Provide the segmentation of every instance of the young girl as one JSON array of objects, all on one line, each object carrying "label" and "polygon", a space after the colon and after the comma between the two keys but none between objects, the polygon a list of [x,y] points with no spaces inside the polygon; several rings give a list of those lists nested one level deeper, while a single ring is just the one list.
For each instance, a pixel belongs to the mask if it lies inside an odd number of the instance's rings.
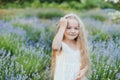
[{"label": "young girl", "polygon": [[60,19],[58,27],[58,30],[55,37],[54,37],[52,45],[52,59],[51,68],[52,80],[85,80],[86,74],[89,68],[90,64],[88,53],[87,43],[84,26],[82,22],[78,16],[74,14],[68,14],[66,15]]}]

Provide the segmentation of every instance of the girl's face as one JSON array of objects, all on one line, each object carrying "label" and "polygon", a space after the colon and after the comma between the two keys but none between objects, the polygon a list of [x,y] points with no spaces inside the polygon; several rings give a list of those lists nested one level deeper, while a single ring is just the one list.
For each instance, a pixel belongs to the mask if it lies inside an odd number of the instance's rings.
[{"label": "girl's face", "polygon": [[65,39],[73,40],[78,36],[79,32],[79,26],[77,20],[73,19],[68,19],[68,24],[65,31],[64,35]]}]

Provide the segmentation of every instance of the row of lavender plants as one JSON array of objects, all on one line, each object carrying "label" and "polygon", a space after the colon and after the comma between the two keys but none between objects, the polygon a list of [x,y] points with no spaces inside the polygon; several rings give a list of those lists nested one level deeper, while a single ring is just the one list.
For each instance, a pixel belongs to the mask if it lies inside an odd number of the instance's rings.
[{"label": "row of lavender plants", "polygon": [[[55,34],[56,26],[58,19],[46,20],[39,19],[35,17],[15,17],[9,20],[4,19],[0,20],[0,80],[49,80],[50,69],[51,53],[51,46],[52,40]],[[89,80],[119,80],[120,78],[120,38],[120,34],[119,30],[120,28],[120,24],[108,24],[92,18],[83,18],[84,24],[85,22],[86,28],[88,31],[89,44],[90,48],[91,68],[91,74],[88,76]]]},{"label": "row of lavender plants", "polygon": [[91,66],[91,74],[87,76],[89,76],[89,80],[119,80],[120,78],[120,30],[119,32],[120,28],[120,24],[118,24],[110,22],[104,22],[97,20],[93,19],[95,18],[90,18],[88,17],[83,19],[84,23],[86,23],[87,28],[88,32],[89,44],[90,50],[91,54],[90,52]]},{"label": "row of lavender plants", "polygon": [[[52,35],[54,33],[48,33],[49,29],[47,29],[45,25],[43,26],[44,28],[38,28],[37,26],[35,27],[27,23],[22,23],[25,22],[26,21],[20,22],[21,21],[20,19],[17,19],[17,22],[16,20],[10,21],[1,20],[0,23],[0,80],[27,80],[25,79],[32,80],[46,80],[49,78],[48,74],[49,76],[50,59],[50,55],[51,49],[50,51],[50,46]],[[38,26],[40,27],[40,25]],[[33,21],[33,18],[32,19]]]}]

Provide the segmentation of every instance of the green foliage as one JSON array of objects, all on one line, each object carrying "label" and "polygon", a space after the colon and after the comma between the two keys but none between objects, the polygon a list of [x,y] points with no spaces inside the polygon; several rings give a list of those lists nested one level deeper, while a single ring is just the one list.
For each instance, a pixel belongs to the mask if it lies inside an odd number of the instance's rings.
[{"label": "green foliage", "polygon": [[[93,52],[91,56],[92,62],[91,66],[92,68],[92,73],[90,74],[92,74],[90,78],[88,79],[93,80],[94,79],[95,80],[99,80],[97,79],[102,80],[102,79],[109,80],[110,79],[111,80],[115,79],[116,73],[118,73],[119,70],[117,69],[119,69],[118,62],[120,62],[119,58],[118,60],[117,58],[115,62],[111,62],[113,63],[117,63],[118,64],[116,64],[112,65],[110,61],[109,63],[107,62],[111,59],[109,58],[111,57],[103,55],[99,55],[99,57],[96,56],[98,55],[94,53]],[[116,67],[114,67],[115,65]]]},{"label": "green foliage", "polygon": [[86,0],[84,3],[84,8],[87,9],[93,8],[97,7],[99,3],[98,4],[98,0]]},{"label": "green foliage", "polygon": [[34,27],[29,24],[18,23],[14,23],[13,26],[13,27],[17,27],[21,28],[26,31],[27,35],[26,39],[32,40],[36,42],[38,41],[39,37],[37,36],[40,36],[41,30]]},{"label": "green foliage", "polygon": [[101,9],[108,8],[114,8],[114,5],[111,3],[106,2],[102,1],[99,3],[97,4],[99,4],[99,8],[103,8]]},{"label": "green foliage", "polygon": [[118,0],[107,0],[107,3],[109,3],[113,5],[113,8],[120,10],[120,1]]},{"label": "green foliage", "polygon": [[40,3],[39,0],[34,0],[34,1],[31,5],[32,8],[36,8],[40,7]]},{"label": "green foliage", "polygon": [[109,30],[108,32],[111,36],[111,38],[116,39],[116,38],[120,38],[120,34],[119,27],[117,29],[116,26],[113,30]]},{"label": "green foliage", "polygon": [[29,24],[17,23],[13,23],[13,27],[19,27],[26,31],[28,35],[29,34],[30,34],[33,29],[34,29],[33,26],[29,25]]},{"label": "green foliage", "polygon": [[96,14],[92,15],[89,17],[96,19],[96,20],[105,21],[106,20],[105,16],[101,15],[94,15]]},{"label": "green foliage", "polygon": [[[1,35],[0,38],[0,48],[4,48],[6,50],[11,52],[12,54],[13,55],[18,53],[16,52],[23,43],[23,42],[18,35],[14,34],[10,34],[8,35]],[[17,38],[14,38],[15,37]]]},{"label": "green foliage", "polygon": [[21,67],[22,64],[24,71],[25,69],[25,74],[26,74],[31,77],[32,77],[32,73],[43,71],[46,65],[45,66],[39,56],[33,53],[29,50],[27,51],[29,52],[23,51],[23,54],[25,55],[18,56],[16,60],[16,63],[17,61],[19,65],[15,67],[17,67],[19,70]]},{"label": "green foliage", "polygon": [[[58,4],[58,8],[63,9],[61,8],[67,9],[71,8],[70,7],[68,3],[66,2],[61,3],[59,6]],[[56,6],[57,6],[57,5],[56,4]]]},{"label": "green foliage", "polygon": [[70,2],[69,3],[70,8],[73,8],[77,10],[79,9],[83,9],[84,8],[84,4],[80,3],[81,2],[72,1]]},{"label": "green foliage", "polygon": [[13,17],[9,15],[4,15],[6,16],[0,16],[0,20],[2,20],[6,22],[12,20],[13,18]]},{"label": "green foliage", "polygon": [[65,2],[69,2],[73,1],[80,2],[80,0],[69,0],[71,1],[67,0],[62,1],[64,0],[40,0],[40,2],[49,2],[49,3],[53,2],[60,3]]},{"label": "green foliage", "polygon": [[48,18],[46,19],[56,17],[60,17],[64,16],[64,12],[61,11],[56,9],[48,9],[50,10],[44,9],[46,10],[40,10],[42,11],[38,12],[37,16],[40,18]]},{"label": "green foliage", "polygon": [[25,2],[20,6],[23,8],[27,7],[26,8],[32,7],[31,6],[32,3],[25,1],[27,2]]},{"label": "green foliage", "polygon": [[[51,55],[49,54],[52,50],[51,49],[52,43],[55,33],[54,29],[50,26],[48,27],[46,27],[46,28],[41,31],[43,31],[40,37],[43,38],[40,40],[44,40],[44,44],[43,42],[44,46],[48,46],[48,48],[46,47],[44,47],[44,53],[48,55]],[[46,38],[46,36],[47,36],[47,37]],[[47,43],[47,44],[46,45],[46,43]]]},{"label": "green foliage", "polygon": [[97,35],[95,40],[99,40],[106,41],[110,39],[109,34],[106,33],[102,31]]},{"label": "green foliage", "polygon": [[110,11],[109,16],[112,16],[110,18],[113,23],[118,23],[119,25],[120,19],[120,11],[114,11],[116,12],[111,12]]},{"label": "green foliage", "polygon": [[[0,78],[1,79],[7,79],[4,77],[10,76],[9,80],[10,79],[14,79],[15,76],[20,74],[22,76],[27,76],[27,80],[28,79],[36,80],[41,79],[43,80],[48,79],[48,76],[46,77],[47,74],[45,70],[46,70],[46,67],[48,67],[50,63],[50,61],[48,57],[44,54],[43,55],[43,51],[41,46],[39,49],[31,47],[32,46],[27,46],[23,43],[25,42],[21,40],[21,37],[15,34],[12,33],[8,35],[0,35],[0,48],[6,49],[5,50],[10,53],[8,53],[4,54],[9,56],[5,56],[1,58],[5,59],[4,63],[1,63],[1,60],[0,63],[2,64],[1,68],[2,67],[0,71],[0,75],[2,75],[2,78]],[[21,26],[20,24],[19,28],[21,28],[29,32],[30,30],[32,31],[30,27],[28,26],[23,26],[23,25]],[[39,37],[37,34],[39,33],[40,34],[38,29],[38,33],[37,31],[35,31],[34,35],[26,35],[32,38],[34,38],[34,36]],[[7,69],[8,73],[4,73],[4,69],[5,71],[7,67]],[[16,28],[19,26],[14,25],[15,29]],[[35,28],[31,28],[34,30],[35,30],[37,29]],[[49,31],[49,29],[46,29],[46,31]],[[15,58],[13,61],[12,59],[15,57]],[[27,33],[30,34],[32,33]],[[42,55],[44,56],[39,56]],[[48,70],[47,72],[49,72]],[[23,79],[22,77],[21,79]],[[25,28],[26,27],[28,28]]]},{"label": "green foliage", "polygon": [[102,41],[106,41],[110,39],[110,35],[104,31],[100,30],[96,28],[89,28],[89,34],[95,37],[94,38],[93,40],[97,41],[102,40]]},{"label": "green foliage", "polygon": [[13,8],[20,8],[22,6],[20,4],[14,3],[7,3],[5,7],[6,8],[10,8],[8,9]]},{"label": "green foliage", "polygon": [[[24,0],[17,0],[13,1],[1,1],[2,5],[0,5],[0,8],[24,8],[28,7],[35,8],[44,7],[42,8],[50,7],[54,8],[56,7],[60,8],[58,7],[67,9],[69,8],[78,10],[80,9],[84,9],[99,8],[112,8],[119,9],[119,3],[115,4],[112,3],[99,0],[74,0],[68,1],[70,0],[63,0],[65,1],[61,0],[29,0],[31,1],[27,0],[23,1]],[[116,5],[118,6],[113,6]]]}]

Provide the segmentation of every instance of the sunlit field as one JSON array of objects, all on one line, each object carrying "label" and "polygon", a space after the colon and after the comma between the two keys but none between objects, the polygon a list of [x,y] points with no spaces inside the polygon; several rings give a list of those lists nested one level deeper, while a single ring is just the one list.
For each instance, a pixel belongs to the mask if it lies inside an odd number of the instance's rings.
[{"label": "sunlit field", "polygon": [[57,30],[57,25],[60,18],[61,17],[67,13],[71,12],[75,13],[82,19],[86,29],[88,37],[88,43],[90,51],[91,67],[91,71],[89,76],[88,74],[88,79],[91,80],[120,80],[120,22],[114,18],[113,17],[110,13],[114,12],[117,10],[108,8],[109,9],[98,9],[98,8],[90,10],[80,10],[82,11],[70,9],[72,10],[66,10],[54,8],[38,8],[34,9],[30,8],[25,8],[27,9],[0,9],[0,80],[49,80],[50,78],[50,74],[51,52],[51,46],[53,38]]}]

